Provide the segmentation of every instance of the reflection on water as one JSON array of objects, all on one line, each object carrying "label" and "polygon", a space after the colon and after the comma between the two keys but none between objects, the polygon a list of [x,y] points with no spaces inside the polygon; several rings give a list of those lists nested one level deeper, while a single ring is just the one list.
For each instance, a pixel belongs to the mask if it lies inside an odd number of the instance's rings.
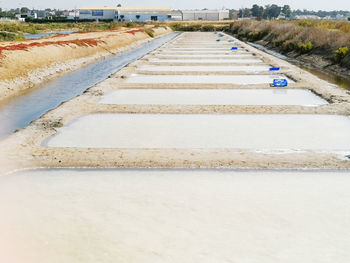
[{"label": "reflection on water", "polygon": [[51,109],[55,108],[62,103],[81,94],[87,89],[93,86],[106,78],[126,65],[138,59],[157,48],[177,35],[175,33],[154,40],[146,44],[141,47],[125,53],[100,61],[81,69],[63,76],[51,81],[41,88],[35,89],[0,105],[0,139],[10,134],[16,130],[24,127]]},{"label": "reflection on water", "polygon": [[303,69],[311,73],[321,79],[337,85],[345,89],[350,90],[350,79],[339,76],[339,75],[322,72],[322,71],[317,69],[309,68],[305,66],[299,66]]}]

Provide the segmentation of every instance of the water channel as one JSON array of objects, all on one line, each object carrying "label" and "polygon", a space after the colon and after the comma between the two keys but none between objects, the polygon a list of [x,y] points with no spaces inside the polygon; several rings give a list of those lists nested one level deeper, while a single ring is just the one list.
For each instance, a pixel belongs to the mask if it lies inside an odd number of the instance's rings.
[{"label": "water channel", "polygon": [[6,102],[0,105],[0,124],[0,139],[4,138],[16,130],[25,127],[32,121],[38,118],[48,111],[55,108],[62,103],[83,93],[84,91],[98,83],[128,64],[142,57],[148,53],[159,47],[179,34],[173,33],[154,40],[138,48],[120,55],[114,56],[107,59],[103,60],[51,81],[43,86]]}]

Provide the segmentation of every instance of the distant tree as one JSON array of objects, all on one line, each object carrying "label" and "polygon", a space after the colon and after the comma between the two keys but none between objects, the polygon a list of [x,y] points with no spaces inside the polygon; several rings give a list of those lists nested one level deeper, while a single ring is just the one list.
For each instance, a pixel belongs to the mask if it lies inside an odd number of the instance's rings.
[{"label": "distant tree", "polygon": [[262,17],[264,10],[265,9],[261,6],[257,6],[259,5],[255,4],[252,6],[251,13],[252,11],[252,16],[257,17]]},{"label": "distant tree", "polygon": [[20,14],[21,12],[23,14],[28,12],[29,10],[30,9],[26,7],[22,7],[20,10]]},{"label": "distant tree", "polygon": [[250,17],[251,13],[251,9],[247,8],[243,8],[239,10],[238,16],[239,18],[246,17]]},{"label": "distant tree", "polygon": [[289,5],[284,5],[282,9],[282,13],[288,18],[290,18],[292,13],[291,9]]},{"label": "distant tree", "polygon": [[10,18],[15,18],[15,12],[7,11],[3,11],[1,7],[0,10],[0,19],[1,17]]},{"label": "distant tree", "polygon": [[350,17],[346,18],[349,20],[347,21],[350,21]]},{"label": "distant tree", "polygon": [[117,7],[122,7],[122,5],[120,4],[118,4]]},{"label": "distant tree", "polygon": [[272,5],[266,5],[265,8],[263,16],[266,19],[270,19],[277,18],[281,12],[281,7],[278,6],[274,4]]}]

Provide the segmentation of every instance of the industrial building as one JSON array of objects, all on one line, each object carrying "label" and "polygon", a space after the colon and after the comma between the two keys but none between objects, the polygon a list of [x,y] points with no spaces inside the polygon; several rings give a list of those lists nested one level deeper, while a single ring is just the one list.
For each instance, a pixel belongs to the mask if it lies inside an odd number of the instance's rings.
[{"label": "industrial building", "polygon": [[85,8],[80,8],[79,13],[79,19],[94,19],[99,20],[108,19],[112,19],[116,21],[133,21],[137,22],[148,21],[160,21],[171,20],[172,16],[172,12],[170,7],[83,7]]},{"label": "industrial building", "polygon": [[224,20],[228,20],[229,18],[229,10],[183,10],[182,13],[182,20],[187,21],[200,20],[215,21]]}]

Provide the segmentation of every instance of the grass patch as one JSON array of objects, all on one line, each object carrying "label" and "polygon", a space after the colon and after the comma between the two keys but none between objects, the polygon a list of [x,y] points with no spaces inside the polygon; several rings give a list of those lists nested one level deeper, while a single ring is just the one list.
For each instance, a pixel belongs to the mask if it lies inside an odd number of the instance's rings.
[{"label": "grass patch", "polygon": [[145,31],[150,37],[154,38],[154,32],[150,29],[145,29]]},{"label": "grass patch", "polygon": [[24,38],[23,34],[19,34],[8,32],[1,32],[0,30],[0,41],[13,41],[22,40],[26,39]]},{"label": "grass patch", "polygon": [[347,54],[349,54],[349,48],[347,47],[341,47],[335,51],[336,56],[335,60],[338,62],[339,62],[344,59]]}]

